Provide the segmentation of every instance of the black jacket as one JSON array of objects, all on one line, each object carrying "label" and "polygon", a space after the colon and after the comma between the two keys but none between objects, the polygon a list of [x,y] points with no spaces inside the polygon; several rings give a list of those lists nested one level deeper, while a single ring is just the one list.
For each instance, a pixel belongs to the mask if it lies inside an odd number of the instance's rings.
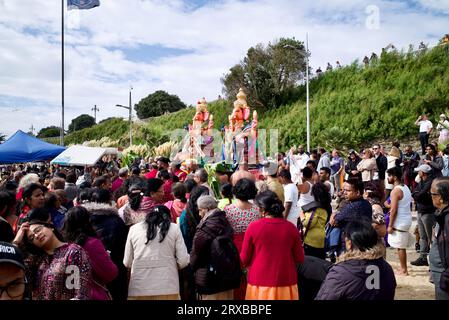
[{"label": "black jacket", "polygon": [[412,193],[412,197],[413,197],[417,205],[417,211],[422,214],[434,213],[436,209],[433,205],[432,198],[430,192],[431,185],[434,179],[433,176],[429,176],[425,181],[421,180]]},{"label": "black jacket", "polygon": [[[233,230],[226,217],[226,213],[217,209],[206,218],[207,219],[201,221],[197,227],[193,242],[192,250],[190,254],[190,265],[195,274],[195,282],[200,293],[211,291],[217,292],[226,291],[219,288],[212,288],[214,285],[208,282],[207,271],[211,258],[210,252],[212,241],[215,237],[211,234],[227,236],[232,239],[233,234]],[[211,233],[207,232],[205,229],[209,230]]]},{"label": "black jacket", "polygon": [[[355,160],[354,161],[349,157],[345,166],[345,171],[349,178],[353,177],[357,177],[361,178],[361,171],[360,173],[357,169],[357,165],[360,163],[361,159],[360,157],[356,156]],[[357,175],[353,175],[351,171],[357,171]]]},{"label": "black jacket", "polygon": [[125,247],[128,233],[128,228],[118,214],[117,209],[107,204],[90,203],[82,205],[90,212],[92,225],[99,236],[106,250],[110,252],[111,259],[118,268],[119,272],[118,276],[107,286],[114,300],[127,300],[127,290],[128,286],[127,279],[127,270],[123,263]]},{"label": "black jacket", "polygon": [[433,170],[433,175],[435,178],[438,177],[442,176],[442,171],[444,167],[444,161],[442,157],[438,155],[436,155],[432,160],[427,154],[425,158],[426,160],[432,161],[428,164]]},{"label": "black jacket", "polygon": [[379,180],[385,180],[385,173],[388,167],[388,162],[386,157],[382,154],[380,154],[376,159],[377,169],[378,167]]},{"label": "black jacket", "polygon": [[436,220],[439,225],[439,229],[437,237],[438,248],[440,256],[444,269],[441,275],[440,282],[440,286],[443,291],[449,293],[449,206],[440,211],[436,213]]},{"label": "black jacket", "polygon": [[[394,273],[390,265],[384,260],[385,248],[381,243],[371,249],[363,252],[357,250],[347,252],[338,258],[338,263],[330,269],[317,295],[316,300],[394,300],[396,285],[396,281]],[[366,283],[376,285],[368,278],[376,275],[376,269],[379,276],[378,284],[378,288],[374,287],[368,288]]]}]

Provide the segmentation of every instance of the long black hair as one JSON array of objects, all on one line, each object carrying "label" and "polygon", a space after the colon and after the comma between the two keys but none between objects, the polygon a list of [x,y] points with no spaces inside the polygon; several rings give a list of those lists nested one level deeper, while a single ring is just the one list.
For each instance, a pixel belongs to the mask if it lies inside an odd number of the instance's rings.
[{"label": "long black hair", "polygon": [[132,210],[138,210],[140,206],[141,201],[144,195],[142,185],[138,184],[133,184],[128,190],[128,194],[127,192],[128,198],[128,202]]},{"label": "long black hair", "polygon": [[312,186],[311,193],[315,200],[316,201],[320,202],[323,207],[324,208],[325,208],[330,205],[332,200],[327,187],[324,183],[320,182],[317,182]]},{"label": "long black hair", "polygon": [[23,189],[22,196],[23,201],[26,205],[30,206],[29,200],[31,200],[32,195],[34,191],[39,189],[43,191],[45,194],[45,189],[41,184],[37,183],[31,183]]},{"label": "long black hair", "polygon": [[91,223],[90,219],[90,215],[88,211],[84,207],[80,206],[71,208],[66,214],[63,225],[62,232],[65,241],[83,246],[85,243],[88,237],[98,237]]},{"label": "long black hair", "polygon": [[145,221],[148,225],[147,234],[147,242],[144,244],[147,244],[156,237],[159,228],[160,237],[159,242],[163,242],[169,230],[171,222],[171,215],[170,211],[166,206],[160,205],[161,206],[156,206],[151,209],[147,215]]},{"label": "long black hair", "polygon": [[196,231],[196,227],[201,219],[198,208],[197,204],[197,200],[203,195],[209,195],[209,188],[202,186],[196,186],[190,194],[189,200],[186,209],[186,220],[189,227],[189,232],[192,239]]},{"label": "long black hair", "polygon": [[269,190],[268,190],[258,194],[255,199],[255,203],[258,207],[263,208],[266,213],[270,216],[280,218],[278,217],[283,217],[283,213],[285,209],[285,208],[282,203],[282,202],[275,193]]}]

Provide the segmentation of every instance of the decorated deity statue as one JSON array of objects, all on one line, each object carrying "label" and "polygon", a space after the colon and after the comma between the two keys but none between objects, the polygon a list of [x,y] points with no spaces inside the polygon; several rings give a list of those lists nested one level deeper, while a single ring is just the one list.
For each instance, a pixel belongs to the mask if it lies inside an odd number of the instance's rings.
[{"label": "decorated deity statue", "polygon": [[196,108],[196,112],[193,119],[193,123],[194,129],[198,129],[201,128],[203,123],[209,119],[209,113],[207,109],[207,103],[204,97],[202,99],[198,101]]},{"label": "decorated deity statue", "polygon": [[234,108],[230,117],[230,128],[232,125],[233,129],[230,130],[232,131],[236,131],[234,130],[242,129],[245,123],[249,120],[250,110],[249,106],[247,105],[246,96],[246,95],[241,87],[237,95],[237,99],[234,103]]}]

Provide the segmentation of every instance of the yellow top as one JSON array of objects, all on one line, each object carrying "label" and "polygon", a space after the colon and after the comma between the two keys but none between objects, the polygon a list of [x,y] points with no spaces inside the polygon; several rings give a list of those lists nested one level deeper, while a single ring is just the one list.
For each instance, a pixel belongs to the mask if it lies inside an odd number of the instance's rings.
[{"label": "yellow top", "polygon": [[[327,211],[321,208],[317,208],[311,223],[304,242],[308,245],[315,248],[324,248],[325,240],[325,228],[327,217]],[[304,231],[308,224],[310,218],[313,211],[305,212],[305,219],[303,222]]]}]

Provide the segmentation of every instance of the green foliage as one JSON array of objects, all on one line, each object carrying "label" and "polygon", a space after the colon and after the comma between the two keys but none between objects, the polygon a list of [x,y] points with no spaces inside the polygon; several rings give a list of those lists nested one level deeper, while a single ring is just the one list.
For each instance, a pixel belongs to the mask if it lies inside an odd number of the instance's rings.
[{"label": "green foliage", "polygon": [[[344,68],[325,73],[317,79],[313,79],[310,83],[311,146],[334,144],[328,147],[337,147],[368,143],[373,140],[386,137],[400,139],[417,134],[417,128],[414,123],[418,115],[424,112],[436,116],[430,118],[436,126],[435,118],[449,106],[449,46],[440,46],[427,52],[407,53],[390,52],[382,54],[380,59],[366,68],[355,63]],[[278,128],[280,132],[279,147],[285,150],[291,146],[306,143],[306,117],[305,88],[301,86],[294,90],[292,96],[301,98],[295,103],[290,103],[259,116],[261,128]],[[341,144],[345,138],[348,142]],[[337,138],[331,138],[334,133]]]},{"label": "green foliage", "polygon": [[305,52],[303,43],[294,39],[282,38],[273,43],[269,43],[266,47],[260,44],[250,48],[242,61],[238,64],[232,67],[229,71],[221,80],[223,87],[223,92],[229,100],[234,99],[240,88],[244,88],[247,94],[249,104],[259,109],[269,109],[274,108],[280,103],[285,91],[294,87],[297,81],[303,77],[306,69],[305,58]]},{"label": "green foliage", "polygon": [[[385,138],[400,139],[417,135],[418,130],[414,123],[418,115],[427,112],[435,126],[439,114],[445,113],[449,105],[449,44],[423,52],[396,52],[385,53],[376,61],[371,62],[369,67],[360,66],[357,62],[343,68],[324,73],[310,82],[310,104],[311,144],[312,148],[321,145],[330,148],[349,148],[371,143],[374,139]],[[304,85],[284,90],[282,96],[284,103],[267,111],[250,103],[251,110],[259,111],[259,128],[279,129],[279,149],[286,150],[292,146],[306,143],[306,91]],[[133,126],[137,141],[155,147],[169,140],[171,130],[181,129],[190,124],[195,113],[195,108],[187,108],[176,112],[151,119],[147,124]],[[126,147],[129,128],[127,122],[120,119],[114,119],[91,128],[82,130],[66,137],[66,141],[82,143],[87,140],[100,139],[104,136],[120,140]],[[209,112],[214,115],[214,128],[219,129],[228,123],[228,116],[232,111],[232,102],[221,100],[207,104]]]},{"label": "green foliage", "polygon": [[104,137],[108,137],[113,140],[118,140],[125,145],[129,145],[129,138],[126,133],[129,133],[129,122],[124,120],[120,118],[113,118],[113,119],[106,121],[92,127],[81,130],[68,135],[65,138],[65,145],[76,144],[81,144],[86,141],[95,140],[99,140]]},{"label": "green foliage", "polygon": [[39,138],[55,137],[60,135],[60,128],[55,126],[49,126],[51,127],[47,127],[40,130],[37,136]]},{"label": "green foliage", "polygon": [[71,132],[77,131],[94,126],[96,124],[95,121],[94,117],[91,116],[87,114],[83,114],[74,119],[73,119],[68,128],[68,131]]},{"label": "green foliage", "polygon": [[97,124],[102,124],[102,123],[110,121],[111,120],[120,119],[122,118],[114,117],[109,117],[107,118],[102,120]]},{"label": "green foliage", "polygon": [[141,119],[163,115],[167,112],[169,113],[177,111],[186,108],[186,105],[180,100],[178,96],[169,94],[165,91],[159,90],[150,95],[143,99],[134,107],[137,113],[137,116]]}]

